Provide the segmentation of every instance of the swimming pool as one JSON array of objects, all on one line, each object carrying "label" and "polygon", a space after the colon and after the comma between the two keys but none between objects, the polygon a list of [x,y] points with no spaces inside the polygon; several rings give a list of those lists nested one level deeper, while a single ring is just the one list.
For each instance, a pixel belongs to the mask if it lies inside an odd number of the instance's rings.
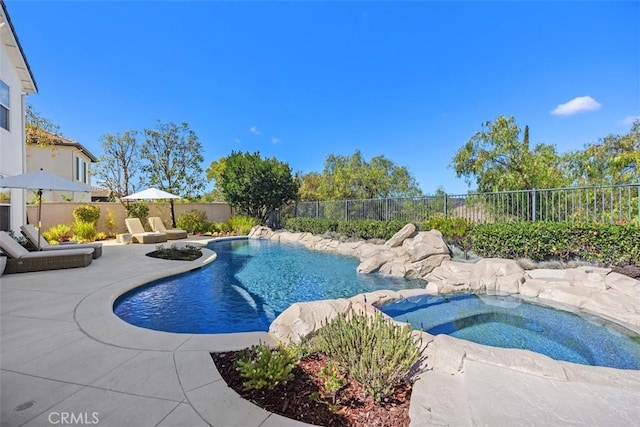
[{"label": "swimming pool", "polygon": [[544,354],[554,359],[595,366],[605,366],[623,369],[640,369],[640,341],[638,335],[618,325],[595,316],[582,313],[578,314],[530,303],[514,296],[505,296],[474,294],[454,295],[428,295],[413,297],[382,305],[380,309],[396,320],[411,323],[415,329],[421,329],[433,335],[445,334],[482,344],[498,347],[525,349]]},{"label": "swimming pool", "polygon": [[152,282],[123,294],[114,302],[114,311],[120,318],[134,325],[155,330],[183,333],[221,333],[259,331],[267,331],[271,322],[283,311],[294,302],[350,297],[357,294],[382,289],[394,290],[425,287],[424,281],[412,281],[373,274],[365,275],[355,273],[359,262],[356,258],[308,250],[301,244],[283,244],[270,240],[238,239],[214,242],[207,246],[218,254],[216,260],[200,270]]}]

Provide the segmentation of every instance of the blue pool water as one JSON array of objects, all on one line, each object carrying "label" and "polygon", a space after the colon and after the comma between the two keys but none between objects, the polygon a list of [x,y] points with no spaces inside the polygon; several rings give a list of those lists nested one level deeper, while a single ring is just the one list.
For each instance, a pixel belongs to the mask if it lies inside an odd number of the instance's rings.
[{"label": "blue pool water", "polygon": [[421,329],[433,335],[445,334],[482,344],[498,347],[525,349],[544,354],[554,359],[588,365],[612,367],[622,369],[640,369],[640,343],[637,335],[620,326],[594,316],[580,315],[534,304],[512,296],[500,296],[465,294],[461,295],[413,297],[384,305],[380,309],[396,320],[411,323],[415,329]]},{"label": "blue pool water", "polygon": [[381,289],[393,290],[424,287],[424,282],[407,280],[377,275],[363,275],[355,273],[359,261],[355,258],[307,250],[304,246],[295,244],[283,244],[267,240],[240,239],[215,242],[208,246],[218,254],[216,261],[197,271],[153,282],[128,292],[117,299],[114,305],[114,312],[122,319],[137,326],[162,331],[184,333],[222,333],[256,331],[266,331],[275,317],[295,302],[348,297],[361,293]]}]

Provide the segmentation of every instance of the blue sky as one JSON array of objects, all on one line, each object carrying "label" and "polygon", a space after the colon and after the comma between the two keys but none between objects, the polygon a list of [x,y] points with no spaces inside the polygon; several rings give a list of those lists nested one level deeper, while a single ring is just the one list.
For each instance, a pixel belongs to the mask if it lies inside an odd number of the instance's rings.
[{"label": "blue sky", "polygon": [[519,126],[529,125],[531,142],[554,144],[561,153],[608,135],[628,132],[633,117],[640,117],[640,2],[217,2],[207,1],[185,2],[103,2],[5,1],[41,92],[27,99],[41,114],[59,124],[64,135],[82,143],[96,155],[101,155],[100,135],[155,126],[156,121],[188,122],[204,146],[205,167],[234,150],[253,151],[288,162],[295,172],[321,171],[327,154],[351,155],[357,148],[368,158],[381,154],[410,170],[426,194],[443,186],[448,193],[466,193],[470,187],[448,167],[454,154],[483,123],[500,115],[514,115]]}]

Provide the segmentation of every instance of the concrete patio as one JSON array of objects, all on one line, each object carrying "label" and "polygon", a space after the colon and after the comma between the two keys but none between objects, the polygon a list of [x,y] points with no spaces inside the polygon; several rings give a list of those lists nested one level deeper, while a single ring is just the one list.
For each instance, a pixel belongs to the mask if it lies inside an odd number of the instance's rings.
[{"label": "concrete patio", "polygon": [[146,330],[128,324],[113,315],[112,304],[118,295],[131,288],[152,280],[200,267],[214,259],[214,253],[205,249],[205,256],[194,262],[166,261],[143,256],[154,249],[156,245],[106,245],[103,249],[103,255],[86,268],[7,275],[0,277],[0,403],[0,426],[35,426],[96,424],[107,426],[266,426],[301,425],[296,422],[265,411],[245,401],[227,387],[215,368],[208,352],[244,348],[261,340],[270,341],[266,333],[211,335],[172,334]]},{"label": "concrete patio", "polygon": [[[143,255],[155,249],[154,245],[127,245],[107,244],[102,256],[86,268],[8,275],[0,277],[0,422],[2,426],[98,425],[114,426],[291,426],[304,424],[267,412],[244,400],[225,385],[210,358],[209,352],[240,349],[261,341],[273,340],[267,333],[208,335],[173,334],[142,329],[128,324],[113,315],[112,306],[118,295],[138,285],[163,277],[201,267],[215,258],[214,252],[205,249],[205,256],[194,262],[169,261],[150,258]],[[416,384],[411,409],[412,425],[636,425],[640,415],[640,372],[588,367],[557,362],[529,352],[489,348],[439,335],[434,352],[428,355],[438,369],[427,371]],[[464,374],[459,373],[459,366],[448,366],[466,354]],[[520,360],[520,367],[505,366],[501,360]]]}]

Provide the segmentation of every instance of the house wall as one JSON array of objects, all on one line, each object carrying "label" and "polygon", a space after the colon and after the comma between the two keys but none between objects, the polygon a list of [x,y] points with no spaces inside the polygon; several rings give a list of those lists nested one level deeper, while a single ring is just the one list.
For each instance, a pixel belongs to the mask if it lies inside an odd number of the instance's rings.
[{"label": "house wall", "polygon": [[[74,222],[73,211],[77,206],[88,204],[100,207],[100,218],[97,225],[98,232],[110,233],[106,220],[109,209],[114,213],[116,227],[112,232],[117,233],[123,233],[127,232],[125,224],[126,210],[120,202],[110,203],[105,202],[93,203],[49,202],[42,205],[41,219],[42,229],[46,231],[55,225],[62,224],[72,226]],[[232,215],[232,209],[227,203],[192,203],[184,204],[174,204],[176,217],[193,209],[205,211],[209,222],[226,222]],[[160,216],[167,226],[171,225],[170,203],[148,203],[149,208],[149,216]],[[37,205],[28,205],[28,212],[29,223],[35,224],[37,220]]]},{"label": "house wall", "polygon": [[[79,149],[71,146],[51,145],[42,146],[34,144],[27,144],[26,151],[26,158],[27,172],[34,172],[40,170],[41,168],[45,171],[86,186],[90,191],[91,183],[91,159]],[[43,194],[43,201],[54,202],[71,201],[81,203],[87,203],[91,201],[91,193],[60,191],[45,191]],[[76,158],[80,157],[87,165],[87,184],[76,178]],[[30,202],[34,196],[35,192],[31,191],[28,196]]]},{"label": "house wall", "polygon": [[[10,37],[7,32],[0,32],[0,75],[0,79],[9,86],[10,107],[9,118],[9,131],[0,127],[0,176],[12,176],[24,173],[24,138],[22,84],[15,69],[16,65],[13,58],[9,53],[4,43],[6,37]],[[24,190],[18,189],[2,189],[1,191],[10,193],[9,222],[9,229],[16,229],[23,224],[26,217],[25,198]],[[4,202],[2,206],[8,206]]]}]

